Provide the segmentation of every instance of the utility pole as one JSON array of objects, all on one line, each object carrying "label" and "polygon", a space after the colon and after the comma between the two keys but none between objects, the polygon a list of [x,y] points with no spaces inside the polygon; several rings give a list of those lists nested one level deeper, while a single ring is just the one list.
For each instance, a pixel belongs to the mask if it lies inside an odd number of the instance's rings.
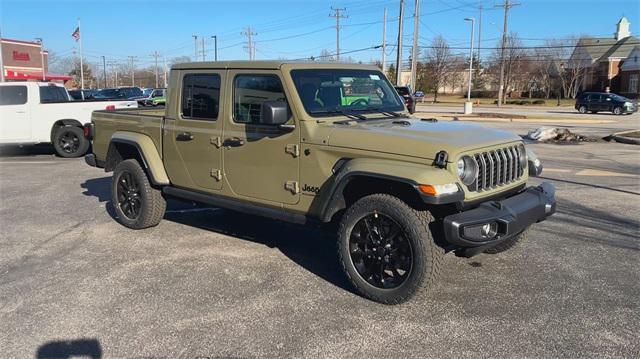
[{"label": "utility pole", "polygon": [[412,53],[411,64],[411,88],[414,92],[416,88],[417,70],[418,44],[419,26],[419,12],[420,0],[415,0],[414,26],[413,41]]},{"label": "utility pole", "polygon": [[345,19],[349,17],[342,14],[340,13],[346,11],[346,8],[335,8],[331,7],[331,10],[335,12],[331,14],[330,13],[329,17],[334,17],[336,20],[336,61],[339,62],[340,60],[340,19]]},{"label": "utility pole", "polygon": [[197,41],[198,37],[197,35],[192,35],[192,36],[194,39],[194,61],[197,61],[198,57]]},{"label": "utility pole", "polygon": [[397,46],[396,69],[396,86],[401,86],[401,80],[402,58],[402,51],[403,29],[404,7],[404,0],[400,0],[399,20],[399,24]]},{"label": "utility pole", "polygon": [[387,9],[385,6],[384,10],[383,25],[382,52],[382,56],[381,61],[383,74],[385,72],[386,64],[386,33],[387,13]]},{"label": "utility pole", "polygon": [[472,18],[466,18],[463,20],[471,22],[471,34],[470,41],[469,64],[469,71],[468,86],[467,101],[468,105],[465,103],[465,114],[471,113],[472,110],[471,97],[472,78],[473,72],[473,44],[474,38],[475,18],[471,17]]},{"label": "utility pole", "polygon": [[253,36],[255,36],[258,34],[253,32],[251,27],[249,25],[244,32],[241,32],[241,36],[242,35],[247,37],[247,44],[246,48],[248,49],[249,55],[249,59],[254,61],[255,57],[255,45],[253,42]]},{"label": "utility pole", "polygon": [[509,0],[505,0],[504,4],[499,5],[495,5],[495,7],[504,7],[504,21],[502,38],[501,53],[500,75],[499,84],[497,104],[499,108],[502,104],[503,97],[504,95],[504,82],[505,60],[505,49],[507,40],[508,22],[508,13],[511,7],[516,6],[520,4],[510,3]]},{"label": "utility pole", "polygon": [[111,66],[115,74],[114,85],[113,87],[117,88],[119,84],[118,79],[118,63],[115,61],[110,61],[109,60],[108,65]]},{"label": "utility pole", "polygon": [[479,5],[479,14],[478,29],[478,33],[477,50],[478,64],[480,64],[481,54],[481,37],[482,23],[482,19],[483,5]]},{"label": "utility pole", "polygon": [[157,51],[154,51],[154,53],[150,55],[155,58],[155,88],[158,88],[159,79],[158,70],[158,59],[160,55]]},{"label": "utility pole", "polygon": [[80,61],[80,71],[81,83],[80,90],[84,89],[84,68],[83,64],[82,43],[82,33],[80,29],[80,18],[78,18],[78,25],[77,27],[79,35],[78,38],[79,47]]},{"label": "utility pole", "polygon": [[203,62],[206,61],[206,57],[205,44],[205,38],[203,35],[201,39],[202,47],[202,60]]},{"label": "utility pole", "polygon": [[104,88],[108,87],[107,84],[106,66],[106,60],[105,56],[101,56],[103,61],[103,76],[104,84],[103,82]]},{"label": "utility pole", "polygon": [[132,87],[135,86],[135,62],[136,56],[128,56],[130,63],[130,69],[131,81],[131,85]]},{"label": "utility pole", "polygon": [[217,53],[218,49],[217,42],[217,35],[214,35],[210,37],[214,39],[214,61],[217,61],[218,59]]},{"label": "utility pole", "polygon": [[167,76],[167,70],[166,57],[163,56],[163,71],[164,87],[166,88],[168,87]]}]

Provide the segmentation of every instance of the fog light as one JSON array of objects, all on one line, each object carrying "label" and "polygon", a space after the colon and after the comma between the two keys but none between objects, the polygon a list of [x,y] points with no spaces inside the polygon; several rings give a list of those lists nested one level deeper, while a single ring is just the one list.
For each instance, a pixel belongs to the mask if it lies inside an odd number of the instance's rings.
[{"label": "fog light", "polygon": [[490,223],[468,226],[464,226],[463,233],[464,237],[473,240],[486,240],[491,239],[497,236],[498,226],[496,222],[490,222]]}]

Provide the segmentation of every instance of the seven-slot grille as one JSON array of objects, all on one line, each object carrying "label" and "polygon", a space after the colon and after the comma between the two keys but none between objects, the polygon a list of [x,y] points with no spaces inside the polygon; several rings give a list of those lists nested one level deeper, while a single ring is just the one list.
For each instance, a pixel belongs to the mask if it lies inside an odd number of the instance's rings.
[{"label": "seven-slot grille", "polygon": [[517,146],[517,145],[474,154],[472,157],[476,163],[478,168],[477,175],[475,182],[469,186],[469,190],[474,191],[478,191],[489,190],[502,185],[510,183],[519,179],[523,174],[524,169],[520,164],[519,158],[524,148]]}]

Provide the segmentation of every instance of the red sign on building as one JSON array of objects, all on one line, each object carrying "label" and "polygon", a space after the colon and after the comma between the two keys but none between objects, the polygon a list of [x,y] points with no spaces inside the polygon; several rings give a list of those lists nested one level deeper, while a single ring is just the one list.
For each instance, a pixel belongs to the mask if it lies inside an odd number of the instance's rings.
[{"label": "red sign on building", "polygon": [[12,53],[13,60],[20,61],[30,61],[30,58],[29,53],[25,52],[21,52],[17,51],[14,50]]}]

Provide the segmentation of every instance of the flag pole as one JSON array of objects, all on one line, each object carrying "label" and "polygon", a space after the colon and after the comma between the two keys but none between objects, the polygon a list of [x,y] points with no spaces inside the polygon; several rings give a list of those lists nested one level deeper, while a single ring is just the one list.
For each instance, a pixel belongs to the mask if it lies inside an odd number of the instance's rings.
[{"label": "flag pole", "polygon": [[78,18],[78,22],[79,38],[79,46],[80,62],[80,66],[81,86],[81,90],[84,89],[84,77],[83,64],[82,45],[82,32],[80,29],[80,18]]}]

